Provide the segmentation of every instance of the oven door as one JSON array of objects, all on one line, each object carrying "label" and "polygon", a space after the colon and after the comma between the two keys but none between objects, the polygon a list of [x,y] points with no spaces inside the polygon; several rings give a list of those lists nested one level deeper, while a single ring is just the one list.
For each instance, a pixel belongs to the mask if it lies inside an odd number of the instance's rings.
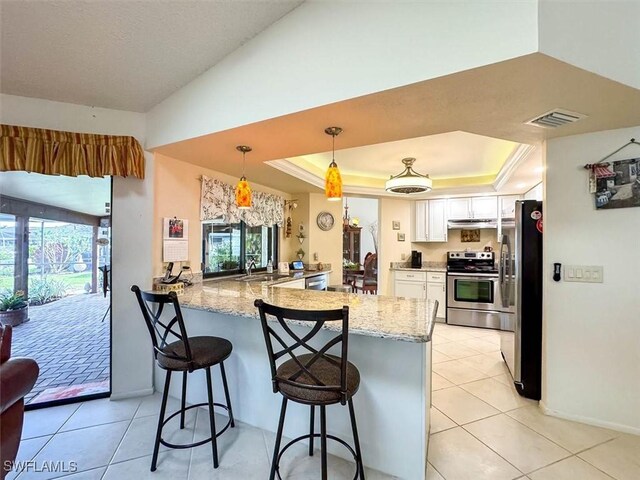
[{"label": "oven door", "polygon": [[449,272],[447,275],[448,282],[447,289],[447,307],[452,308],[499,311],[501,310],[500,305],[499,278],[497,274],[479,274],[453,273]]}]

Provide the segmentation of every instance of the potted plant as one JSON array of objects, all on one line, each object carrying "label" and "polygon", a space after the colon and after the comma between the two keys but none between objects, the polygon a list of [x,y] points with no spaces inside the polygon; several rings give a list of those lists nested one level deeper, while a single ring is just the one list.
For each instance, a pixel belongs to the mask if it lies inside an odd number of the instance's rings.
[{"label": "potted plant", "polygon": [[17,291],[14,293],[7,291],[6,293],[0,294],[0,324],[15,326],[22,324],[28,320],[28,306],[27,299],[23,291]]}]

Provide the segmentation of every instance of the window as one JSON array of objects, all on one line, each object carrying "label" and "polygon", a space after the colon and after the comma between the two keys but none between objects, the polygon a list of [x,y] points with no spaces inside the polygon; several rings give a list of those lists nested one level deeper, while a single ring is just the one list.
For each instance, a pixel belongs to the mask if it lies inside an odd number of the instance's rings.
[{"label": "window", "polygon": [[237,274],[245,271],[247,262],[254,261],[256,270],[265,270],[270,258],[275,266],[277,262],[277,226],[269,227],[265,226],[249,227],[243,222],[233,224],[225,223],[222,218],[202,223],[203,239],[203,272],[205,277]]}]

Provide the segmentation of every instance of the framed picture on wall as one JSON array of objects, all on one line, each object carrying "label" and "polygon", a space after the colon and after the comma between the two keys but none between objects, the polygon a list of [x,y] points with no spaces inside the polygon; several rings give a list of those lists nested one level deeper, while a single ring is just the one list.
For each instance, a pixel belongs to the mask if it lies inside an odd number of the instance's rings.
[{"label": "framed picture on wall", "polygon": [[405,234],[403,233],[398,233],[397,236],[397,240],[400,242],[404,242],[405,240]]},{"label": "framed picture on wall", "polygon": [[163,218],[163,239],[168,240],[188,240],[188,219],[181,219],[174,217],[172,218]]},{"label": "framed picture on wall", "polygon": [[400,230],[400,222],[398,221],[392,221],[392,229],[395,230]]},{"label": "framed picture on wall", "polygon": [[635,207],[640,206],[640,158],[629,159],[611,162],[608,166],[599,166],[594,169],[593,175],[595,179],[596,187],[595,196],[596,210]]}]

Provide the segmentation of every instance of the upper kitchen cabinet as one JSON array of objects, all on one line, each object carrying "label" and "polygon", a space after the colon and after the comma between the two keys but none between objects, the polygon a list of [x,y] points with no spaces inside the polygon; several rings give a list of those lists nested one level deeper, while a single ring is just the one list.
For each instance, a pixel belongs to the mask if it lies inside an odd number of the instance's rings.
[{"label": "upper kitchen cabinet", "polygon": [[427,241],[434,242],[445,242],[448,240],[447,236],[448,232],[447,227],[447,201],[443,199],[441,200],[429,200],[428,217],[428,234]]},{"label": "upper kitchen cabinet", "polygon": [[490,219],[496,219],[498,215],[498,206],[497,197],[493,196],[483,196],[485,197],[457,198],[448,200],[448,220]]},{"label": "upper kitchen cabinet", "polygon": [[466,220],[472,218],[471,211],[470,198],[455,198],[448,200],[448,216],[449,220]]},{"label": "upper kitchen cabinet", "polygon": [[414,217],[411,242],[427,242],[427,234],[428,224],[427,220],[428,214],[428,201],[417,201],[413,203]]},{"label": "upper kitchen cabinet", "polygon": [[500,211],[500,218],[504,218],[509,219],[515,218],[515,205],[517,200],[521,199],[521,195],[510,195],[499,197]]},{"label": "upper kitchen cabinet", "polygon": [[447,205],[446,200],[423,200],[414,202],[414,222],[412,230],[412,242],[447,242]]},{"label": "upper kitchen cabinet", "polygon": [[474,219],[496,219],[498,216],[498,210],[497,197],[493,196],[486,196],[482,197],[475,197],[471,198],[471,211]]}]

